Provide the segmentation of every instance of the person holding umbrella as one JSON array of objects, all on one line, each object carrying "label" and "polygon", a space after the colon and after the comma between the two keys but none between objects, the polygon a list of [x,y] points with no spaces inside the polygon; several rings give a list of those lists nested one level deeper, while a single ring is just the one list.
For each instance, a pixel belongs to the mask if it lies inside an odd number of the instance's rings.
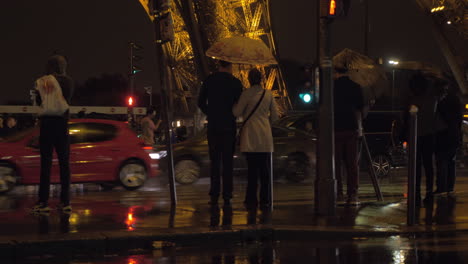
[{"label": "person holding umbrella", "polygon": [[208,125],[208,137],[209,153],[211,164],[211,169],[210,174],[211,184],[209,193],[210,197],[210,204],[214,206],[218,204],[218,199],[220,194],[221,176],[223,187],[222,194],[225,206],[230,206],[231,202],[233,187],[233,157],[235,148],[236,128],[236,119],[232,112],[232,107],[238,100],[242,92],[243,87],[241,81],[232,75],[232,63],[220,59],[218,71],[208,76],[201,86],[198,102],[198,106],[207,117]]},{"label": "person holding umbrella", "polygon": [[[215,43],[206,51],[206,55],[212,58],[219,60],[219,71],[211,75],[206,79],[201,87],[198,104],[199,108],[207,115],[208,125],[208,137],[211,165],[211,181],[210,194],[211,198],[210,203],[215,206],[218,201],[218,197],[220,193],[220,172],[222,163],[223,177],[223,196],[225,205],[230,205],[230,200],[232,196],[233,181],[232,176],[234,147],[235,149],[236,125],[235,118],[233,114],[233,107],[241,95],[243,87],[239,79],[235,78],[232,74],[232,63],[255,65],[268,65],[277,63],[270,50],[261,39],[254,39],[242,36],[232,36],[220,40]],[[255,82],[260,85],[261,78]]]}]

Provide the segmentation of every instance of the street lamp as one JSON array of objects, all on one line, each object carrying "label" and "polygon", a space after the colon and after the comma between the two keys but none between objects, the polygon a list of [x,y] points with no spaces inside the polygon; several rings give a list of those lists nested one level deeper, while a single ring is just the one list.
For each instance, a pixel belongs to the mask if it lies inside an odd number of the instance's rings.
[{"label": "street lamp", "polygon": [[389,60],[388,63],[393,67],[392,70],[392,82],[391,99],[391,110],[394,111],[394,102],[395,84],[395,67],[393,66],[397,66],[400,62],[397,60]]}]

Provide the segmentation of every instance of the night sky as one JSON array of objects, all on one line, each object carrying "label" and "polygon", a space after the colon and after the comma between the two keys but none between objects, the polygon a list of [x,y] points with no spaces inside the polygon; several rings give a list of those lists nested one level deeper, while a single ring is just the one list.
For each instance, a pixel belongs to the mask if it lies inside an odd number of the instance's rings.
[{"label": "night sky", "polygon": [[[97,77],[104,73],[128,73],[128,41],[135,41],[144,47],[142,66],[145,71],[137,75],[136,82],[137,90],[156,82],[154,72],[153,27],[137,0],[25,0],[23,1],[0,1],[0,26],[2,39],[0,43],[2,83],[0,87],[0,104],[11,102],[29,102],[29,91],[32,87],[33,81],[43,73],[45,61],[54,50],[59,50],[70,59],[69,73],[79,84],[91,77]],[[428,26],[414,1],[402,0],[370,1],[370,28],[369,55],[374,58],[381,57],[385,59],[396,58],[402,60],[419,60],[434,63],[446,69],[447,66]],[[307,0],[272,0],[272,19],[282,63],[288,67],[288,72],[294,72],[298,65],[314,62],[316,37],[315,26],[315,1]],[[333,45],[332,49],[334,53],[346,47],[363,52],[364,9],[360,0],[354,0],[347,19],[336,20],[333,25]],[[292,83],[297,76],[290,74],[288,83]]]}]

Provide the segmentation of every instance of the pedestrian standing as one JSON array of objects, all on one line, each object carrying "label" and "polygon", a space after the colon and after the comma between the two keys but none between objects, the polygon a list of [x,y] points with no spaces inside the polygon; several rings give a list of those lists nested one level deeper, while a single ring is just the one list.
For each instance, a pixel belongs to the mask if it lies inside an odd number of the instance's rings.
[{"label": "pedestrian standing", "polygon": [[435,147],[436,165],[436,189],[435,193],[440,194],[445,193],[449,194],[453,192],[455,183],[456,173],[456,153],[462,142],[462,128],[461,128],[463,120],[462,115],[462,106],[459,97],[450,89],[447,81],[442,80],[437,83],[437,88],[443,92],[437,108],[436,115],[436,143]]},{"label": "pedestrian standing", "polygon": [[255,68],[249,71],[248,78],[251,87],[243,91],[238,103],[233,108],[233,112],[235,116],[242,117],[244,121],[240,136],[240,151],[246,156],[248,167],[248,180],[244,204],[249,208],[255,208],[258,202],[257,195],[257,189],[258,181],[260,181],[260,207],[265,209],[270,208],[272,202],[270,198],[271,184],[270,180],[271,168],[270,163],[271,155],[274,149],[271,124],[278,119],[278,113],[277,106],[272,93],[261,86],[262,79],[262,75],[259,70]]},{"label": "pedestrian standing", "polygon": [[33,208],[35,212],[49,212],[48,202],[50,189],[50,177],[52,162],[53,150],[55,149],[58,158],[60,170],[60,178],[61,188],[59,209],[66,213],[71,212],[70,197],[70,179],[69,156],[69,133],[68,128],[69,110],[69,106],[73,91],[73,80],[66,74],[67,62],[63,56],[55,55],[48,59],[46,66],[46,74],[36,81],[36,89],[40,95],[36,97],[41,108],[39,116],[40,121],[40,134],[39,139],[41,163],[39,194],[39,200]]},{"label": "pedestrian standing", "polygon": [[208,140],[210,159],[211,163],[210,174],[211,183],[209,195],[210,195],[210,204],[217,205],[220,193],[221,175],[223,188],[222,193],[225,205],[229,206],[231,202],[233,187],[233,157],[235,148],[236,130],[236,120],[232,112],[232,107],[238,100],[242,92],[242,85],[241,81],[232,75],[232,64],[225,61],[219,61],[219,66],[218,71],[208,76],[201,86],[198,102],[198,106],[207,117],[208,125]]},{"label": "pedestrian standing", "polygon": [[7,137],[16,134],[18,131],[17,121],[15,117],[13,116],[8,116],[6,120],[6,125],[3,132],[5,137]]},{"label": "pedestrian standing", "polygon": [[4,120],[2,116],[0,116],[0,140],[2,140],[5,135],[5,131]]},{"label": "pedestrian standing", "polygon": [[338,190],[337,196],[339,201],[344,199],[342,187],[342,166],[344,161],[345,168],[347,173],[347,204],[352,205],[359,205],[358,191],[359,179],[358,156],[358,148],[359,140],[362,136],[362,117],[364,109],[364,100],[362,88],[348,77],[348,68],[335,68],[334,79],[334,111],[335,153],[335,168]]},{"label": "pedestrian standing", "polygon": [[433,197],[434,173],[433,162],[435,139],[435,122],[437,103],[437,96],[432,81],[421,73],[417,73],[412,76],[409,82],[409,86],[411,94],[408,110],[413,105],[418,108],[417,117],[417,135],[416,158],[416,206],[420,207],[422,198],[421,195],[422,167],[424,167],[426,182],[426,186],[424,202],[426,203],[431,202]]},{"label": "pedestrian standing", "polygon": [[143,139],[146,145],[154,146],[155,142],[154,137],[154,132],[159,128],[161,121],[162,120],[158,120],[156,124],[155,124],[153,120],[156,115],[156,111],[152,108],[149,108],[145,117],[141,120],[142,136]]}]

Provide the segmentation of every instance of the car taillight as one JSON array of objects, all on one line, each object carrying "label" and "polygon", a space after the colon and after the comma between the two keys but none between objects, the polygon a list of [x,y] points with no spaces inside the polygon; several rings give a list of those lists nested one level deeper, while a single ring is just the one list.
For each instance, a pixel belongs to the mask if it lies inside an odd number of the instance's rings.
[{"label": "car taillight", "polygon": [[143,146],[142,149],[147,150],[153,150],[153,147],[151,146]]}]

